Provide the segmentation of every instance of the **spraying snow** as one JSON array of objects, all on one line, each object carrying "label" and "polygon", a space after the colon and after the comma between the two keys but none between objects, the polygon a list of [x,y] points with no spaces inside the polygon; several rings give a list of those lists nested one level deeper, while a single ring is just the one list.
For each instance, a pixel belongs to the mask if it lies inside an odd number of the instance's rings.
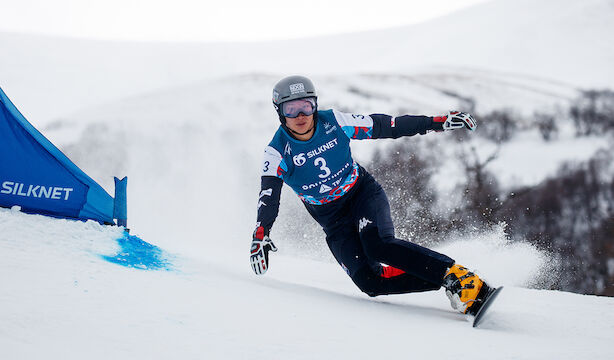
[{"label": "spraying snow", "polygon": [[533,287],[546,288],[557,280],[556,266],[557,260],[553,255],[538,249],[529,243],[513,242],[509,241],[505,229],[505,224],[499,224],[491,230],[485,231],[478,231],[468,234],[454,236],[450,241],[436,249],[452,257],[460,264],[465,264],[483,276],[487,282],[494,284],[509,285],[520,287]]}]

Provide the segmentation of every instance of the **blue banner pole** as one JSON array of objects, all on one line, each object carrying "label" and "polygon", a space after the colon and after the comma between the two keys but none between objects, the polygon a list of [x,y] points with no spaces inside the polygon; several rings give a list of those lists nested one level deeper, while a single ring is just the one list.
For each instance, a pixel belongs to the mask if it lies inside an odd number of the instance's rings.
[{"label": "blue banner pole", "polygon": [[115,184],[115,194],[113,216],[117,221],[117,226],[122,226],[127,228],[127,177],[125,177],[121,180],[114,176]]}]

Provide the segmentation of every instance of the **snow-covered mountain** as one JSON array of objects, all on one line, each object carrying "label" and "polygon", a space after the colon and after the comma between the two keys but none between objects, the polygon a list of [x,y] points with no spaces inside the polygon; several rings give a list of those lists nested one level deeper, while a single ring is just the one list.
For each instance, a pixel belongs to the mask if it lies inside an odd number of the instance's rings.
[{"label": "snow-covered mountain", "polygon": [[[507,285],[480,328],[474,329],[464,316],[452,311],[443,291],[371,299],[359,292],[337,265],[276,254],[269,272],[263,278],[253,275],[244,256],[238,256],[224,239],[208,242],[206,257],[198,258],[156,252],[171,265],[161,270],[148,270],[146,256],[140,259],[139,267],[117,265],[116,259],[127,256],[126,244],[117,241],[122,231],[90,222],[84,223],[52,219],[0,209],[0,277],[2,284],[0,295],[0,356],[4,359],[164,359],[168,358],[187,359],[362,359],[380,357],[451,359],[461,355],[475,359],[610,359],[613,354],[610,344],[614,326],[614,299],[524,288],[542,270],[548,271],[548,257],[529,246],[507,244],[500,234],[488,234],[479,239],[463,240],[440,249],[475,264],[495,282]],[[202,226],[203,235],[208,232],[209,226]]]},{"label": "snow-covered mountain", "polygon": [[437,66],[451,66],[528,75],[583,87],[614,87],[614,72],[611,65],[614,61],[613,34],[609,25],[614,9],[610,0],[589,0],[580,2],[571,0],[495,0],[422,24],[370,32],[296,40],[256,43],[206,44],[194,43],[130,43],[81,40],[10,34],[0,34],[0,86],[26,109],[26,115],[39,125],[83,107],[116,100],[127,96],[232,74],[258,72],[283,74],[296,73],[309,74],[344,74],[362,72],[416,74]]}]

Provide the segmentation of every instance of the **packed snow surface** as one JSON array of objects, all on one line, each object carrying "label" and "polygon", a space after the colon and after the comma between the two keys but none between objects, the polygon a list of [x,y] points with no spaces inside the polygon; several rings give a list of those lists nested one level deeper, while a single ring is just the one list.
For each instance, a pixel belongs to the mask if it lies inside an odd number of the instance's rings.
[{"label": "packed snow surface", "polygon": [[[118,239],[124,237],[123,229],[24,214],[16,210],[0,209],[0,269],[2,288],[0,292],[0,359],[257,359],[307,359],[426,358],[449,359],[462,355],[474,359],[611,359],[614,354],[610,344],[614,329],[614,299],[524,288],[538,275],[552,270],[547,256],[527,245],[507,244],[500,229],[490,233],[459,238],[440,250],[477,267],[492,282],[506,287],[480,328],[472,328],[469,319],[453,311],[442,291],[370,298],[358,291],[337,264],[285,256],[282,245],[279,253],[272,255],[272,268],[261,278],[251,272],[246,251],[238,252],[223,241],[209,241],[207,251],[201,254],[173,254],[145,243],[133,243],[134,247],[121,247]],[[153,254],[168,264],[161,269],[109,261],[109,257],[129,257],[131,251]],[[208,234],[203,227],[203,240]]]}]

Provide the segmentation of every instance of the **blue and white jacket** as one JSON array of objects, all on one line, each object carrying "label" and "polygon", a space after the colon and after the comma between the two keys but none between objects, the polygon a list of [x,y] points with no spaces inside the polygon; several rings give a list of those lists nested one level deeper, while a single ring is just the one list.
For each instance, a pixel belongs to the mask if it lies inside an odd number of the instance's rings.
[{"label": "blue and white jacket", "polygon": [[323,205],[343,197],[356,184],[360,174],[358,165],[351,156],[350,140],[354,139],[358,140],[384,138],[395,138],[425,133],[430,130],[441,130],[440,117],[416,116],[407,115],[396,117],[382,114],[360,115],[345,113],[334,110],[318,111],[315,117],[316,127],[312,138],[306,141],[297,140],[280,126],[269,145],[265,148],[262,168],[261,189],[258,206],[257,226],[262,226],[267,235],[278,213],[281,188],[284,182],[291,187],[303,202],[314,205]]}]

